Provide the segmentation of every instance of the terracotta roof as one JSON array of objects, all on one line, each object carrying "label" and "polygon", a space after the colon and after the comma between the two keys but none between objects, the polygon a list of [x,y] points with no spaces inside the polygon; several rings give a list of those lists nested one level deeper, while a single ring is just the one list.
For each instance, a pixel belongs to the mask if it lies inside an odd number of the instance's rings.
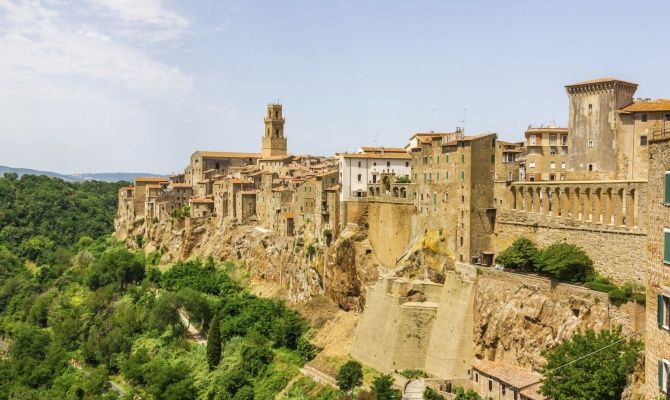
[{"label": "terracotta roof", "polygon": [[237,193],[244,195],[255,195],[259,193],[259,191],[257,190],[248,190],[244,191],[240,191]]},{"label": "terracotta roof", "polygon": [[407,160],[411,159],[411,155],[405,152],[406,153],[383,153],[385,154],[377,153],[340,153],[339,155],[344,158],[372,159],[407,159]]},{"label": "terracotta roof", "polygon": [[175,189],[192,189],[192,185],[187,183],[172,183],[168,186]]},{"label": "terracotta roof", "polygon": [[522,388],[529,387],[521,392],[532,400],[541,400],[546,398],[536,393],[540,382],[542,378],[541,374],[519,367],[483,360],[475,360],[472,364],[473,367],[483,373],[517,388]]},{"label": "terracotta roof", "polygon": [[255,153],[233,152],[228,152],[206,151],[197,151],[193,154],[203,157],[214,158],[260,158],[260,153]]},{"label": "terracotta roof", "polygon": [[151,184],[149,185],[145,185],[146,188],[151,189],[160,189],[161,187],[161,185],[155,184]]},{"label": "terracotta roof", "polygon": [[657,100],[642,101],[638,101],[633,103],[622,109],[622,111],[627,112],[643,112],[666,111],[670,111],[670,100],[666,99],[655,99]]},{"label": "terracotta roof", "polygon": [[193,204],[210,204],[214,203],[214,200],[209,198],[193,198],[189,200]]},{"label": "terracotta roof", "polygon": [[286,155],[284,156],[281,155],[277,156],[273,156],[260,158],[260,161],[272,161],[285,160],[294,157],[291,155]]},{"label": "terracotta roof", "polygon": [[631,85],[633,85],[637,86],[637,83],[622,80],[610,77],[603,77],[605,78],[600,78],[589,80],[578,82],[564,86],[566,87],[570,87],[586,85],[593,84],[613,82],[619,82]]},{"label": "terracotta roof", "polygon": [[169,180],[168,178],[162,177],[136,177],[134,180],[135,183],[141,182],[145,183],[154,182],[168,182]]},{"label": "terracotta roof", "polygon": [[546,131],[557,132],[563,132],[567,133],[569,128],[565,127],[530,127],[525,131],[528,132],[542,132]]},{"label": "terracotta roof", "polygon": [[253,183],[252,181],[248,180],[241,179],[237,178],[233,178],[229,180],[231,182],[229,183],[238,184],[249,184]]},{"label": "terracotta roof", "polygon": [[361,147],[361,150],[365,153],[406,153],[406,150],[404,148],[384,147]]}]

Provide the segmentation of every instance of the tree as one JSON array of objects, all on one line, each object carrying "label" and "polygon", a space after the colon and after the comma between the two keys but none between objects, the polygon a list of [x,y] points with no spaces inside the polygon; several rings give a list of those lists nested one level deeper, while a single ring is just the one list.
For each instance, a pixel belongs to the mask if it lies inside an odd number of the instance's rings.
[{"label": "tree", "polygon": [[542,371],[545,378],[541,390],[544,395],[557,400],[567,399],[582,400],[592,399],[611,400],[620,399],[621,395],[626,384],[627,377],[634,369],[642,345],[639,341],[629,340],[621,335],[621,328],[613,332],[603,331],[599,333],[589,330],[583,333],[578,332],[569,340],[551,350],[545,351],[543,355],[547,362]]},{"label": "tree", "polygon": [[95,289],[110,284],[115,283],[124,288],[127,283],[140,281],[144,275],[144,265],[126,249],[121,247],[113,247],[103,252],[99,258],[88,268],[86,275],[86,282],[91,289]]},{"label": "tree", "polygon": [[350,360],[343,365],[339,370],[336,379],[338,387],[344,392],[353,392],[353,389],[361,385],[363,376],[362,366],[358,361]]},{"label": "tree", "polygon": [[423,394],[423,399],[426,400],[444,400],[444,397],[441,395],[434,389],[432,387],[426,386],[424,391]]},{"label": "tree", "polygon": [[207,348],[207,359],[210,371],[216,368],[220,363],[222,347],[221,330],[220,331],[221,326],[218,314],[216,314],[210,323],[210,327],[208,335]]},{"label": "tree", "polygon": [[559,280],[571,282],[583,282],[594,272],[593,262],[582,248],[570,243],[560,242],[551,245],[539,252],[535,258],[535,265],[539,272],[550,275]]},{"label": "tree", "polygon": [[376,399],[377,400],[400,400],[402,396],[400,391],[392,387],[393,383],[393,378],[389,375],[383,374],[374,379],[372,386],[372,391]]},{"label": "tree", "polygon": [[517,239],[506,249],[497,256],[495,261],[507,268],[528,271],[534,271],[534,260],[538,252],[537,246],[530,240],[524,237],[522,237]]},{"label": "tree", "polygon": [[482,400],[482,397],[477,394],[474,390],[470,389],[466,391],[463,387],[459,386],[455,386],[453,393],[457,394],[456,395],[455,400]]}]

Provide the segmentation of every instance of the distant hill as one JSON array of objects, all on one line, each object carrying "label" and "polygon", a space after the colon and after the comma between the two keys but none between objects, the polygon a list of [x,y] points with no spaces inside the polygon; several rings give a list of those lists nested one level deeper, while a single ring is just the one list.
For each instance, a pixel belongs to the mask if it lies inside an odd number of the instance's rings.
[{"label": "distant hill", "polygon": [[59,178],[69,182],[78,182],[90,180],[94,180],[106,182],[110,182],[127,181],[132,182],[134,178],[140,176],[144,177],[151,176],[162,176],[160,175],[151,173],[135,172],[114,172],[92,173],[70,174],[62,174],[49,171],[45,171],[23,168],[16,168],[0,165],[0,176],[6,173],[15,173],[20,176],[25,174],[32,175],[42,175]]}]

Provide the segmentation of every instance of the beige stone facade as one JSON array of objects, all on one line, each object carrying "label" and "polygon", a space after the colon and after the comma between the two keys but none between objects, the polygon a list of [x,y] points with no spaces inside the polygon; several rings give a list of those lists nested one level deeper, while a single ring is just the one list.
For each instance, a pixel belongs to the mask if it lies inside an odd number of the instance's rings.
[{"label": "beige stone facade", "polygon": [[546,127],[529,127],[525,133],[525,157],[522,162],[522,180],[529,182],[547,181],[566,180],[567,160],[569,151],[568,128]]},{"label": "beige stone facade", "polygon": [[670,397],[670,209],[670,198],[669,194],[670,176],[670,135],[659,135],[650,141],[649,188],[650,193],[648,239],[647,243],[648,263],[646,287],[647,299],[646,303],[647,311],[646,340],[645,345],[645,398],[656,399],[662,396]]},{"label": "beige stone facade", "polygon": [[493,183],[495,171],[496,134],[484,134],[476,136],[465,136],[460,139],[444,142],[441,137],[436,137],[412,150],[412,181],[415,185],[412,195],[417,221],[417,232],[426,232],[430,230],[440,230],[446,238],[449,247],[458,261],[490,264],[492,260],[490,240],[493,229],[494,206]]}]

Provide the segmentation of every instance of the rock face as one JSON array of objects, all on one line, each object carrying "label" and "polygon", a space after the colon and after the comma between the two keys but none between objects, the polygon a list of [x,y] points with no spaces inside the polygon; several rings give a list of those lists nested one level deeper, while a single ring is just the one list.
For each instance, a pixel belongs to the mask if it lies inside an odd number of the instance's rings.
[{"label": "rock face", "polygon": [[212,220],[192,218],[180,223],[175,221],[138,226],[133,232],[117,233],[117,237],[125,237],[129,246],[137,246],[139,242],[135,238],[140,235],[145,252],[162,251],[162,262],[168,263],[191,258],[212,256],[216,260],[233,260],[244,266],[253,280],[275,282],[288,289],[290,301],[305,301],[318,294],[325,294],[333,300],[344,310],[361,311],[364,304],[365,288],[378,277],[380,268],[374,257],[365,232],[354,225],[348,226],[336,241],[329,245],[302,232],[297,232],[295,237],[287,237],[257,226],[249,225],[214,226]]},{"label": "rock face", "polygon": [[492,270],[482,270],[477,280],[474,316],[475,342],[475,357],[513,365],[536,368],[543,364],[542,351],[551,348],[568,339],[578,330],[593,329],[597,331],[621,326],[625,334],[644,330],[644,307],[631,303],[618,307],[611,305],[605,294],[562,283],[554,283],[545,279]]}]

